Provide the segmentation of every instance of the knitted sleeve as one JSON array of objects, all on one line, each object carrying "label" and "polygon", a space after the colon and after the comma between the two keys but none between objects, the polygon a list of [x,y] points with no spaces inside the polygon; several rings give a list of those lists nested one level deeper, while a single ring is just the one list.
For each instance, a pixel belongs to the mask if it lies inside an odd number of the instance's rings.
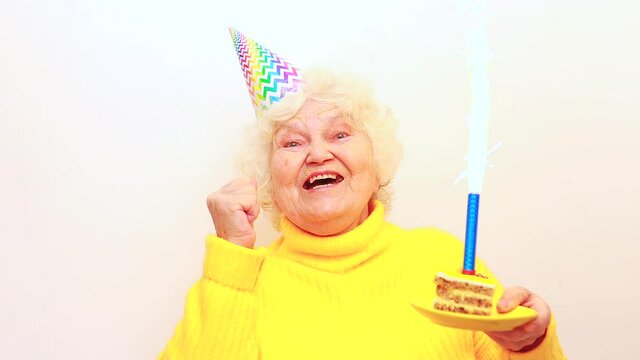
[{"label": "knitted sleeve", "polygon": [[189,360],[212,359],[257,360],[259,355],[255,333],[256,302],[254,288],[265,254],[265,249],[249,249],[238,246],[212,235],[207,238],[207,248],[202,277],[189,291],[183,318],[178,325],[173,336],[158,360]]}]

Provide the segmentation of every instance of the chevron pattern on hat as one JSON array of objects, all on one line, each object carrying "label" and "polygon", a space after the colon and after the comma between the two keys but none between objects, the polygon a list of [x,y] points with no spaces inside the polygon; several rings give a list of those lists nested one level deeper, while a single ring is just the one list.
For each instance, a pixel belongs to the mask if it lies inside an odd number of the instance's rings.
[{"label": "chevron pattern on hat", "polygon": [[229,28],[230,32],[253,104],[255,110],[257,115],[284,97],[286,94],[299,91],[302,85],[302,75],[301,71],[268,49],[233,28]]}]

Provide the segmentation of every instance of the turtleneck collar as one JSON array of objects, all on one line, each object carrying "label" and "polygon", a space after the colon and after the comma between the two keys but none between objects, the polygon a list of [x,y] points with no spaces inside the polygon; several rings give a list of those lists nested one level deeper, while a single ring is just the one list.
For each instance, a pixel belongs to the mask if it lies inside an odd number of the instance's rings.
[{"label": "turtleneck collar", "polygon": [[383,235],[386,223],[384,219],[384,206],[376,200],[373,210],[364,222],[350,231],[340,235],[323,237],[314,235],[299,228],[284,217],[281,224],[283,235],[279,241],[272,245],[272,249],[277,255],[320,270],[339,273],[346,272],[367,261],[377,255],[389,245],[391,237]]}]

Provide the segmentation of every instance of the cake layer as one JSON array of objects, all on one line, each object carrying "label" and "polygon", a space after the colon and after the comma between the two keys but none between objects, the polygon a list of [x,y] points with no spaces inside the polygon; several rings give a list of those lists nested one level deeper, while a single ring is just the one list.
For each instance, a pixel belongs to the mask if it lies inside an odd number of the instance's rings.
[{"label": "cake layer", "polygon": [[451,300],[461,304],[465,304],[486,307],[492,307],[492,296],[485,295],[481,294],[477,294],[467,290],[458,290],[456,289],[447,291],[446,289],[437,288],[436,294],[437,292],[438,297],[444,300]]},{"label": "cake layer", "polygon": [[437,284],[436,291],[437,296],[434,301],[434,309],[458,313],[489,316],[491,314],[493,302],[493,298],[496,288],[497,282],[482,276],[461,274],[451,275],[443,273],[438,273],[433,281]]},{"label": "cake layer", "polygon": [[491,314],[491,307],[487,308],[455,303],[454,301],[448,301],[444,300],[436,299],[434,303],[434,309],[445,311],[475,315],[480,315],[487,316]]},{"label": "cake layer", "polygon": [[452,289],[468,290],[474,293],[483,295],[492,296],[495,289],[495,285],[478,282],[452,278],[443,274],[441,276],[440,272],[435,278],[435,282],[438,286],[447,290]]}]

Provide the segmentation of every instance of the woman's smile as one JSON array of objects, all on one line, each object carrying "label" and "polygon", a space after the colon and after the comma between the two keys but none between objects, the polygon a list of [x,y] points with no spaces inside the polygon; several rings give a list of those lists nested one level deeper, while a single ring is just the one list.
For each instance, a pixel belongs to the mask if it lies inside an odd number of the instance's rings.
[{"label": "woman's smile", "polygon": [[[270,165],[273,183],[273,197],[277,206],[288,219],[301,228],[310,229],[315,233],[342,232],[350,230],[368,215],[369,203],[374,193],[378,188],[371,143],[365,133],[354,128],[334,105],[307,100],[293,118],[281,124],[275,133],[274,146]],[[325,227],[330,224],[330,230]]]},{"label": "woman's smile", "polygon": [[311,192],[334,187],[339,184],[344,180],[343,176],[337,172],[333,171],[317,171],[312,173],[304,183],[303,188]]}]

